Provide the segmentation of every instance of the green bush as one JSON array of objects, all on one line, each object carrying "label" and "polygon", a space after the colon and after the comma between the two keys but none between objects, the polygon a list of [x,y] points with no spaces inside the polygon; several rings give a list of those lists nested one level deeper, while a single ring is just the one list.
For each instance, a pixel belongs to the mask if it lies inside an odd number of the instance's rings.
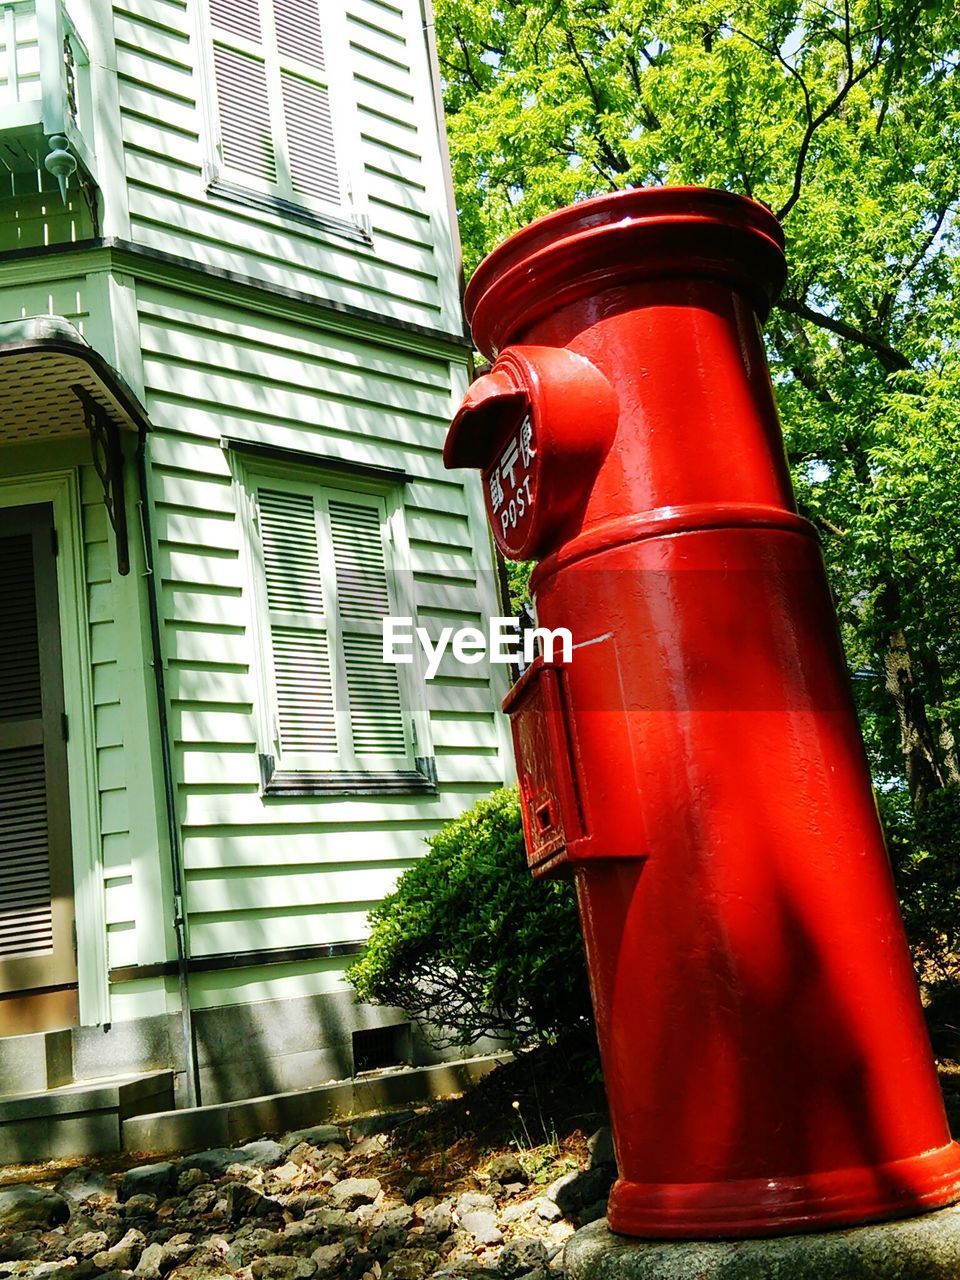
[{"label": "green bush", "polygon": [[565,1032],[589,1025],[591,1015],[585,965],[572,885],[559,881],[533,881],[525,861],[517,790],[503,789],[475,805],[428,841],[430,851],[400,878],[396,891],[370,912],[371,934],[366,951],[348,973],[360,999],[399,1006],[422,1022],[436,1044],[468,1046],[487,1034],[505,1038],[518,1047],[553,1040]]}]

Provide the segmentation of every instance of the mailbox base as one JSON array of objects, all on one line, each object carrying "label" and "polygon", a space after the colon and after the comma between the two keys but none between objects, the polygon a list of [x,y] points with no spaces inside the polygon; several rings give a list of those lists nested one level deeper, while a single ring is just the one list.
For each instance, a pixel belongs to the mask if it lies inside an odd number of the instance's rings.
[{"label": "mailbox base", "polygon": [[614,1184],[608,1208],[608,1222],[613,1230],[635,1238],[743,1238],[820,1230],[932,1211],[954,1203],[960,1195],[959,1147],[952,1141],[944,1146],[906,1159],[846,1169],[812,1172],[801,1178],[743,1179],[715,1183],[648,1186],[620,1179]]},{"label": "mailbox base", "polygon": [[960,1274],[960,1205],[946,1209],[912,1218],[837,1231],[751,1240],[669,1241],[642,1240],[613,1234],[602,1219],[581,1229],[567,1243],[563,1267],[569,1280],[760,1280],[774,1276],[780,1280],[955,1280]]}]

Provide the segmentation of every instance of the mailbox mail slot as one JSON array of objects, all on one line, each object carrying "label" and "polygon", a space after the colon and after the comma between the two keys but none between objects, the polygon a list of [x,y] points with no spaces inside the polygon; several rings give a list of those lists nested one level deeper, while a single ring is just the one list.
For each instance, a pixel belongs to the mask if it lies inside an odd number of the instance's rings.
[{"label": "mailbox mail slot", "polygon": [[522,816],[528,863],[534,875],[538,877],[559,871],[567,861],[567,844],[582,837],[584,832],[577,786],[571,771],[569,736],[560,670],[537,658],[504,700],[503,708],[510,718],[518,769]]}]

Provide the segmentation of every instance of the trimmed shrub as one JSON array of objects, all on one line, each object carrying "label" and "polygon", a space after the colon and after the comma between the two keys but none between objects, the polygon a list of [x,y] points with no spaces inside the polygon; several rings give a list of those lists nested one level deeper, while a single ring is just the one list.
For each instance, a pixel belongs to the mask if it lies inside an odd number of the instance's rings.
[{"label": "trimmed shrub", "polygon": [[590,1026],[592,1016],[573,886],[565,881],[533,881],[526,865],[517,790],[502,788],[448,824],[428,842],[430,851],[400,878],[396,890],[370,912],[371,935],[366,951],[348,973],[360,999],[398,1006],[425,1024],[425,1031],[438,1046],[468,1046],[485,1036],[503,1037],[518,1047],[555,1040],[565,1032]]}]

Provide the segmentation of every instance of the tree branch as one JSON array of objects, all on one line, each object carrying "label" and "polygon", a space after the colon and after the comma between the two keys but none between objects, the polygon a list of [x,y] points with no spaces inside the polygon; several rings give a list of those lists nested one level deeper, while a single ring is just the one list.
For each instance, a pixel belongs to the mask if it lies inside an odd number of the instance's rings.
[{"label": "tree branch", "polygon": [[921,243],[920,247],[910,260],[889,290],[885,293],[878,306],[877,314],[881,324],[887,320],[898,292],[925,258],[935,241],[956,198],[955,190],[946,203],[938,209],[933,226]]},{"label": "tree branch", "polygon": [[834,536],[841,538],[847,537],[847,531],[835,524],[821,513],[817,513],[814,517],[814,522],[818,525]]},{"label": "tree branch", "polygon": [[777,304],[778,309],[807,321],[838,336],[854,342],[873,352],[887,372],[894,372],[913,368],[910,360],[888,343],[864,330],[809,307],[806,303],[790,297],[781,297]]},{"label": "tree branch", "polygon": [[457,44],[463,56],[464,61],[462,67],[442,59],[442,64],[455,72],[466,75],[475,89],[482,92],[483,86],[474,71],[469,48],[459,26],[454,26],[454,33]]},{"label": "tree branch", "polygon": [[808,90],[801,77],[797,74],[804,88],[807,123],[797,157],[791,193],[787,200],[776,213],[778,220],[782,221],[798,201],[801,193],[805,166],[814,135],[821,125],[839,110],[852,89],[876,68],[882,59],[884,40],[882,33],[878,33],[876,49],[873,56],[858,73],[854,73],[853,53],[849,22],[849,7],[846,5],[844,42],[847,71],[846,79],[832,100],[815,117],[811,113],[812,109]]},{"label": "tree branch", "polygon": [[[579,66],[586,82],[597,118],[607,109],[586,62],[583,57],[572,32],[567,30],[567,44]],[[625,173],[629,167],[625,156],[617,154],[603,135],[598,122],[597,129],[590,131],[600,148],[602,157],[614,172]]]},{"label": "tree branch", "polygon": [[783,220],[800,198],[805,166],[815,133],[821,125],[839,110],[851,90],[880,64],[885,44],[883,33],[878,31],[876,48],[872,57],[858,73],[855,67],[849,9],[849,0],[845,0],[844,29],[841,41],[843,46],[846,75],[836,94],[820,112],[814,114],[810,90],[800,70],[784,56],[779,45],[768,45],[738,28],[728,24],[727,29],[776,60],[798,84],[802,93],[806,123],[796,160],[790,196],[776,213],[777,219]]},{"label": "tree branch", "polygon": [[835,408],[837,403],[829,388],[825,386],[817,371],[804,362],[796,347],[801,346],[809,353],[813,346],[797,316],[789,316],[789,336],[785,331],[787,318],[785,315],[783,325],[776,326],[780,333],[780,340],[778,354],[798,383],[820,403]]}]

